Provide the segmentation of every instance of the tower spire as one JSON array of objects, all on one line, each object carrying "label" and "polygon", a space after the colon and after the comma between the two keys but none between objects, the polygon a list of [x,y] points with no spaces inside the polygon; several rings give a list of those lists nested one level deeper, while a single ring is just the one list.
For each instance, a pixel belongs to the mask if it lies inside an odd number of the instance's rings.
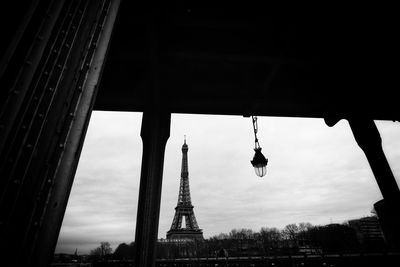
[{"label": "tower spire", "polygon": [[[201,229],[199,229],[194,213],[190,195],[189,181],[188,160],[187,153],[188,155],[188,146],[186,143],[186,134],[184,137],[184,143],[182,146],[182,161],[180,183],[178,199],[177,205],[175,209],[175,215],[172,223],[171,228],[167,233],[167,239],[203,239],[203,234]],[[183,219],[185,222],[185,227],[182,229],[182,225]]]}]

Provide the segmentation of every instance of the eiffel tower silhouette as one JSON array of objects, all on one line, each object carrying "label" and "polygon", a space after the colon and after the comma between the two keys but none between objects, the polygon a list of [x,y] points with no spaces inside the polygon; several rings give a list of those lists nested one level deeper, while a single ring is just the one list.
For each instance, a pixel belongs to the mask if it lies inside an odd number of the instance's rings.
[{"label": "eiffel tower silhouette", "polygon": [[[182,148],[182,162],[180,184],[179,194],[178,201],[177,205],[175,209],[175,215],[172,223],[171,228],[167,233],[167,239],[203,239],[203,234],[202,229],[199,229],[195,216],[193,209],[194,208],[191,202],[189,184],[188,161],[187,153],[188,151],[188,146],[186,143],[186,136]],[[185,227],[182,227],[183,219],[185,223]]]}]

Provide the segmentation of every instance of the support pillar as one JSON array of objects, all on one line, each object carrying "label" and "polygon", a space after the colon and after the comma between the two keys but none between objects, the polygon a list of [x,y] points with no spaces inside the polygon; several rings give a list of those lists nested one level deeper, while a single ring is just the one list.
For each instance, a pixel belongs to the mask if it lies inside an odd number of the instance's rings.
[{"label": "support pillar", "polygon": [[86,80],[82,88],[82,92],[79,103],[77,103],[74,119],[71,123],[68,136],[65,142],[65,149],[59,160],[58,168],[54,175],[54,181],[51,194],[48,198],[47,208],[42,217],[42,221],[41,226],[37,234],[36,243],[31,256],[31,263],[35,266],[49,266],[51,262],[57,242],[68,201],[86,134],[98,89],[102,72],[105,65],[106,56],[111,39],[111,37],[120,4],[120,0],[114,0],[107,6],[103,7],[103,16],[99,23],[103,24],[102,30],[98,32],[98,36],[94,35],[93,38],[96,42],[96,49],[91,58],[91,65],[88,70]]},{"label": "support pillar", "polygon": [[381,138],[378,130],[373,120],[371,119],[349,119],[349,123],[356,141],[365,154],[370,165],[383,197],[383,200],[376,202],[374,206],[380,221],[383,232],[388,245],[393,249],[400,249],[400,191],[382,148]]},{"label": "support pillar", "polygon": [[135,266],[155,266],[155,249],[158,233],[160,207],[162,183],[163,170],[165,146],[170,134],[170,120],[171,114],[168,112],[154,110],[156,111],[145,111],[143,114],[141,134],[143,145],[143,150],[140,185],[138,206],[136,226],[135,243]]},{"label": "support pillar", "polygon": [[0,257],[4,259],[1,266],[48,266],[51,262],[75,173],[90,116],[96,96],[120,2],[120,0],[56,1],[36,0],[37,7],[26,15],[7,51],[7,60],[0,62],[0,151],[0,241]]}]

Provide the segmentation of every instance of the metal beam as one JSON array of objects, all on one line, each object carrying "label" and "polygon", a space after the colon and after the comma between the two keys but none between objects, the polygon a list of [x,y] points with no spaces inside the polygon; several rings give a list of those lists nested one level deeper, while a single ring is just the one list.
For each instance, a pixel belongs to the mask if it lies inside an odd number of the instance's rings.
[{"label": "metal beam", "polygon": [[51,193],[38,236],[35,249],[32,256],[32,262],[34,266],[47,266],[50,262],[56,245],[74,178],[79,159],[97,92],[101,74],[104,68],[104,64],[118,10],[120,4],[120,0],[114,0],[111,4],[103,6],[104,18],[100,16],[98,22],[99,31],[98,35],[94,34],[92,39],[93,47],[97,47],[92,58],[87,58],[92,62],[87,74],[87,79],[82,89],[82,94],[78,103],[73,121],[70,127],[68,137],[65,144],[65,149],[60,159],[57,171],[54,176],[54,182]]},{"label": "metal beam", "polygon": [[[29,34],[20,38],[24,46],[31,46],[29,36],[33,34],[37,37],[33,45],[34,49],[27,49],[32,61],[14,62],[7,67],[4,73],[5,82],[11,82],[16,86],[21,83],[23,90],[12,96],[1,106],[0,123],[2,130],[0,144],[5,144],[0,150],[0,239],[4,242],[0,243],[0,256],[11,259],[5,266],[45,266],[50,263],[58,236],[91,112],[93,107],[110,39],[120,0],[93,0],[62,2],[52,1],[47,9],[48,0],[40,0],[41,12],[47,11],[46,16],[34,13],[38,23],[29,23],[33,33],[23,32]],[[13,66],[20,70],[17,76],[11,75]],[[14,117],[3,117],[10,112],[15,112]],[[2,124],[2,119],[9,120],[10,124]],[[17,49],[14,53],[24,52]],[[4,91],[10,89],[3,86]]]},{"label": "metal beam", "polygon": [[349,119],[349,123],[355,139],[360,147],[364,152],[370,165],[383,197],[387,202],[395,202],[399,199],[400,191],[382,148],[382,141],[378,130],[373,120],[363,119]]},{"label": "metal beam", "polygon": [[360,147],[364,152],[370,165],[383,197],[384,199],[374,204],[385,237],[388,244],[391,248],[400,248],[400,230],[398,226],[400,225],[400,191],[382,148],[382,141],[378,130],[373,120],[363,119],[349,119],[349,123],[355,139]]},{"label": "metal beam", "polygon": [[162,183],[163,170],[165,146],[170,134],[170,121],[171,115],[169,112],[153,110],[155,111],[147,111],[143,113],[141,136],[143,143],[143,151],[141,173],[139,196],[137,215],[135,241],[135,266],[155,266],[155,249],[158,233],[160,207]]}]

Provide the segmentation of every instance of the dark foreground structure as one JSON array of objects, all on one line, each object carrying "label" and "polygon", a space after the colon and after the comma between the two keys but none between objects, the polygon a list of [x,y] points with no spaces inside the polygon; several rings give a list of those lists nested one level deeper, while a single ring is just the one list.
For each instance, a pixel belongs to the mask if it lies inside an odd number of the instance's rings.
[{"label": "dark foreground structure", "polygon": [[373,120],[400,120],[396,91],[400,88],[397,68],[398,56],[397,19],[396,8],[361,5],[296,7],[292,13],[286,5],[285,10],[243,3],[239,8],[232,6],[198,8],[187,2],[168,5],[138,6],[137,1],[103,0],[32,0],[28,1],[7,1],[1,5],[0,87],[0,251],[2,259],[12,259],[12,266],[46,266],[51,262],[92,110],[143,112],[142,128],[143,152],[135,242],[137,266],[154,266],[154,249],[156,244],[161,196],[164,150],[169,134],[171,113],[277,116],[323,118],[330,128],[341,119],[347,119],[356,141],[366,155],[383,197],[375,206],[387,242],[394,250],[400,247],[399,189],[382,149],[380,135]]},{"label": "dark foreground structure", "polygon": [[365,267],[388,266],[396,266],[396,262],[400,262],[400,254],[373,254],[369,255],[349,254],[347,255],[332,255],[296,256],[263,257],[253,258],[231,258],[184,260],[167,261],[157,260],[156,266],[162,267],[177,266],[175,267],[186,266],[188,267],[195,266],[213,267],[218,266],[225,267],[229,266],[242,267],[254,267],[277,266],[285,267],[300,266],[304,267],[315,266],[332,266],[355,267]]},{"label": "dark foreground structure", "polygon": [[[395,253],[383,254],[377,253],[375,254],[346,254],[297,256],[258,257],[249,257],[237,258],[233,257],[225,258],[209,258],[187,259],[165,260],[156,260],[155,267],[205,267],[226,267],[230,266],[239,267],[265,267],[270,266],[291,267],[295,266],[308,267],[322,267],[326,266],[345,267],[356,267],[397,266],[400,259],[400,253]],[[95,263],[93,267],[122,267],[137,266],[131,261],[117,261],[119,262]]]},{"label": "dark foreground structure", "polygon": [[167,267],[171,266],[178,267],[193,267],[197,266],[210,267],[216,267],[214,266],[225,267],[231,266],[240,267],[254,267],[277,266],[285,267],[300,266],[304,267],[315,266],[331,266],[354,267],[365,267],[388,266],[396,266],[400,259],[400,254],[385,254],[387,255],[377,254],[364,255],[354,254],[349,254],[347,255],[326,255],[322,256],[318,255],[308,256],[289,256],[269,257],[247,258],[230,258],[208,259],[195,259],[189,260],[189,259],[165,261],[161,260],[156,260],[156,266],[161,267]]}]

